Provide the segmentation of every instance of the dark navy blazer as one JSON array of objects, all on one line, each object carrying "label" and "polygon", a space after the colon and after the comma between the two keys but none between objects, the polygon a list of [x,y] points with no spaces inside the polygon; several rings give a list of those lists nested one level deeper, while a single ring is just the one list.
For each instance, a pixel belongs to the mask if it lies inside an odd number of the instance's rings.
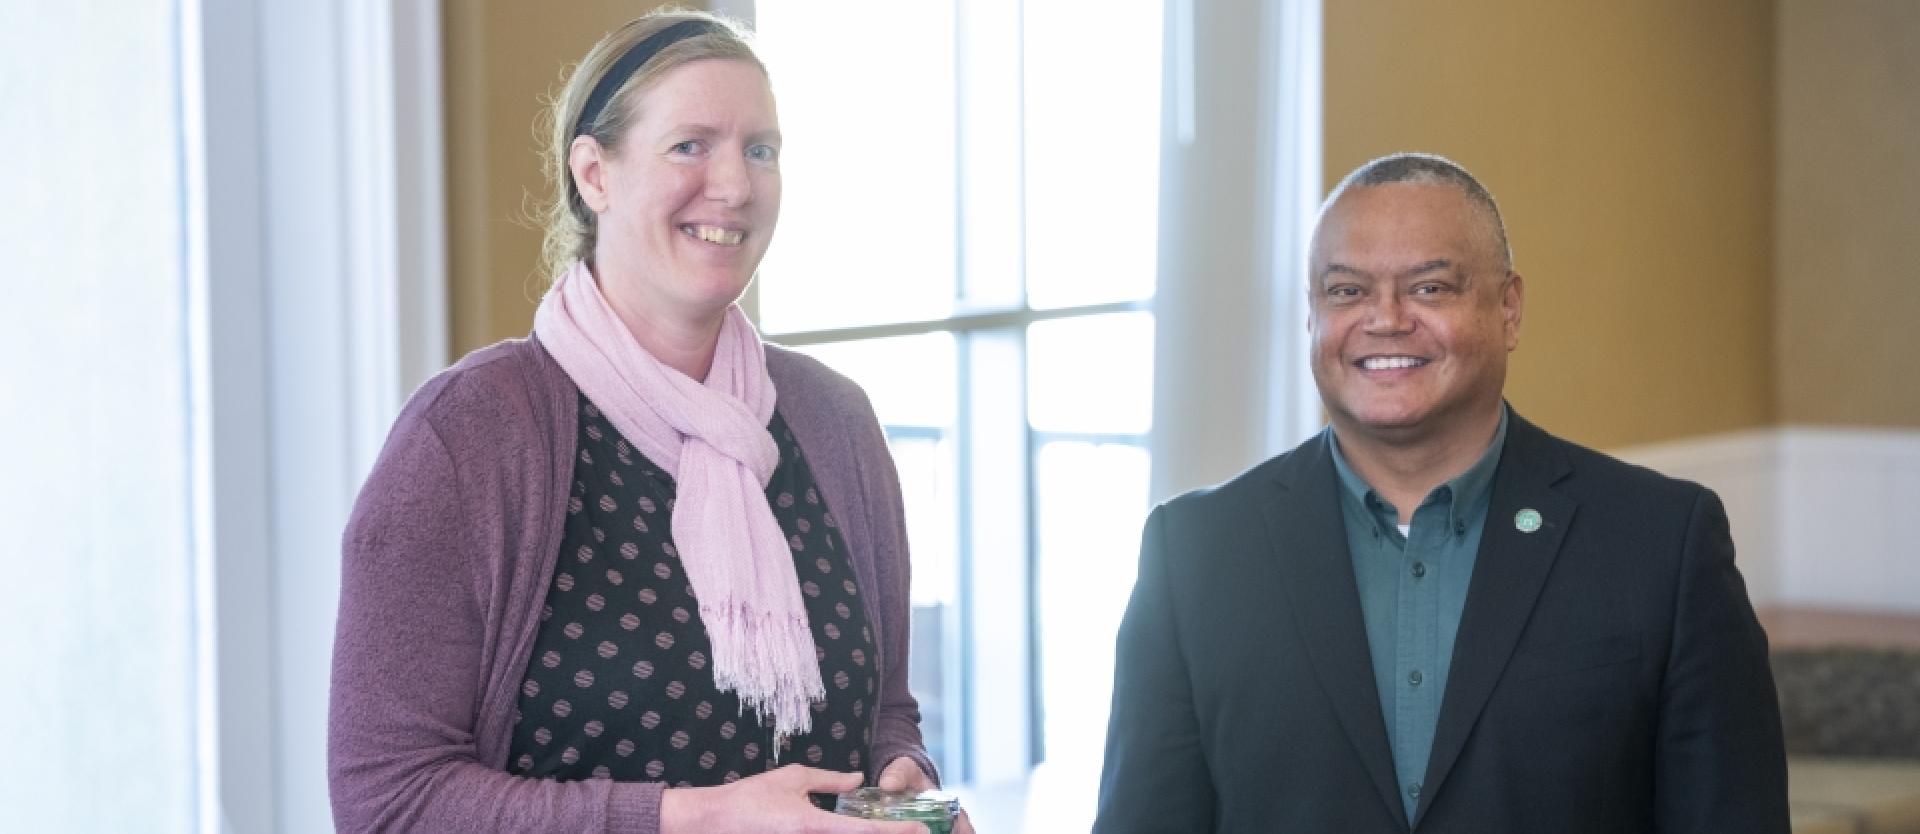
[{"label": "dark navy blazer", "polygon": [[[1463,834],[1788,833],[1785,754],[1766,644],[1737,569],[1724,510],[1714,493],[1554,438],[1515,415],[1498,469],[1418,807],[1410,824],[1399,797],[1338,501],[1336,476],[1323,434],[1213,489],[1186,494],[1155,509],[1144,531],[1138,578],[1121,630],[1096,834],[1459,832]],[[1521,509],[1536,509],[1545,523],[1525,533],[1512,521]]]}]

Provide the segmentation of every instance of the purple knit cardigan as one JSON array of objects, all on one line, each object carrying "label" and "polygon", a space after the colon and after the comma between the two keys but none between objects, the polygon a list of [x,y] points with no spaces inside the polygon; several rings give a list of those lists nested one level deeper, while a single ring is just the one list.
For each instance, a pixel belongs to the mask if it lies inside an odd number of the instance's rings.
[{"label": "purple knit cardigan", "polygon": [[[558,555],[576,452],[578,389],[536,339],[505,341],[474,353],[422,386],[406,405],[361,493],[344,535],[341,596],[330,693],[328,777],[335,824],[340,832],[464,832],[657,834],[663,784],[590,780],[565,783],[505,773],[515,702]],[[937,778],[922,746],[918,706],[908,687],[909,562],[898,479],[871,405],[857,385],[808,357],[770,346],[766,357],[781,411],[807,454],[817,482],[836,516],[872,616],[880,679],[870,777],[897,757],[908,756]]]}]

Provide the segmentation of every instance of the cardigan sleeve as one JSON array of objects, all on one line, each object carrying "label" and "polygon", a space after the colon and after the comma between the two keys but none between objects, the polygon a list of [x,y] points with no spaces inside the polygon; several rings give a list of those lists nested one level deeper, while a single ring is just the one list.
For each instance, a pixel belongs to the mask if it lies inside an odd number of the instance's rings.
[{"label": "cardigan sleeve", "polygon": [[330,693],[328,775],[335,824],[342,834],[365,832],[595,832],[601,834],[657,834],[662,783],[615,783],[602,779],[563,783],[515,776],[478,759],[476,728],[482,685],[486,562],[476,543],[505,522],[462,498],[460,472],[442,437],[422,408],[412,407],[399,420],[357,501],[344,536],[341,592]]},{"label": "cardigan sleeve", "polygon": [[892,659],[883,666],[870,776],[875,781],[886,765],[903,756],[913,759],[936,785],[940,782],[940,774],[925,751],[920,725],[921,712],[910,688],[910,662],[911,565],[901,487],[884,435],[869,402],[861,395],[862,418],[853,444],[869,505],[866,509],[872,529],[876,581],[880,584],[882,657]]}]

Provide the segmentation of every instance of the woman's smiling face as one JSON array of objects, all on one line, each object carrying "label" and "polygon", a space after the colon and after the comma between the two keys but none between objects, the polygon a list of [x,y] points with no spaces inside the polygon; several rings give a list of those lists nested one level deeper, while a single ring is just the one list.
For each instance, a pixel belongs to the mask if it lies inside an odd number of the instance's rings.
[{"label": "woman's smiling face", "polygon": [[598,189],[582,187],[583,196],[598,214],[596,264],[626,286],[608,286],[609,274],[600,274],[604,291],[656,311],[695,319],[707,317],[740,297],[766,252],[778,217],[781,196],[779,124],[768,80],[761,69],[745,61],[706,58],[675,67],[636,97],[636,117],[615,151],[599,155]]}]

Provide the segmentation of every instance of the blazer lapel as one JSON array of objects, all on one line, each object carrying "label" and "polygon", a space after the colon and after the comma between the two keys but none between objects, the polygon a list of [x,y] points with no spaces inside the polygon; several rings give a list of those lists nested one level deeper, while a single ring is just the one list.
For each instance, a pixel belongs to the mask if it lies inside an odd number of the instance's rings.
[{"label": "blazer lapel", "polygon": [[[1578,504],[1551,487],[1571,471],[1563,450],[1547,434],[1513,414],[1509,424],[1507,443],[1496,471],[1479,552],[1455,642],[1450,676],[1436,727],[1429,765],[1415,819],[1422,818],[1460,754],[1478,718],[1511,657],[1557,555]],[[1528,509],[1538,514],[1538,528],[1530,532],[1520,529],[1520,514]]]},{"label": "blazer lapel", "polygon": [[1317,678],[1381,798],[1404,828],[1407,824],[1404,807],[1398,796],[1395,773],[1381,709],[1339,500],[1337,479],[1324,432],[1292,453],[1276,475],[1279,490],[1264,509],[1264,520],[1285,577],[1282,582],[1298,633],[1306,647]]}]

